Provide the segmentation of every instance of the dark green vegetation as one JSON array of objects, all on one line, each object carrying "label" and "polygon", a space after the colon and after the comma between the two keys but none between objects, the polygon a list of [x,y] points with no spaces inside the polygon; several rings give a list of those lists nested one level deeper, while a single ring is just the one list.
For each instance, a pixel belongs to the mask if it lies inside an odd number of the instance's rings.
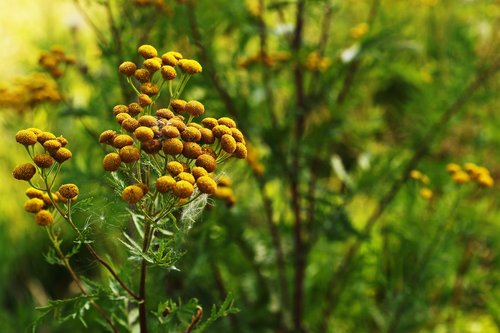
[{"label": "dark green vegetation", "polygon": [[[2,110],[4,142],[12,142],[17,129],[34,126],[46,127],[71,139],[74,158],[63,177],[79,185],[82,198],[90,198],[93,205],[73,218],[81,224],[93,223],[97,236],[94,246],[108,253],[125,277],[132,268],[118,239],[125,225],[122,202],[107,186],[101,164],[103,153],[97,142],[98,134],[113,124],[112,106],[131,100],[125,81],[118,75],[117,67],[124,59],[138,60],[135,50],[144,43],[179,52],[202,63],[203,73],[192,78],[184,96],[202,100],[210,117],[232,116],[252,146],[247,163],[234,161],[230,173],[237,202],[232,208],[217,200],[198,219],[180,248],[186,251],[176,270],[154,269],[150,274],[151,304],[159,304],[168,299],[198,299],[208,319],[212,304],[221,304],[230,292],[240,312],[217,321],[208,332],[497,332],[500,325],[500,221],[498,184],[485,188],[472,181],[459,186],[446,171],[447,164],[472,162],[487,168],[497,183],[500,175],[499,93],[500,47],[499,7],[496,1],[367,1],[167,1],[160,7],[132,1],[91,1],[94,6],[78,5],[94,32],[95,43],[81,43],[77,30],[60,32],[61,39],[44,41],[41,50],[61,43],[68,54],[76,55],[76,62],[57,83],[66,101],[24,110],[24,114],[16,114],[9,108]],[[75,296],[67,272],[44,261],[49,242],[27,213],[7,213],[1,216],[0,324],[4,333],[25,330],[41,313],[33,309],[45,300]],[[40,332],[98,331],[97,314],[92,310],[85,314],[88,330],[72,319],[59,326],[51,317],[41,322]],[[83,249],[72,261],[77,270],[96,281],[106,275]],[[164,318],[189,322],[196,309],[188,302],[185,311]],[[431,180],[427,185],[409,175],[416,168]],[[89,88],[89,98],[77,98],[80,86]],[[13,224],[30,226],[12,237]],[[10,155],[1,154],[9,169],[16,163]],[[424,199],[419,192],[424,188],[432,190],[432,198]],[[109,212],[113,219],[100,221],[101,211]],[[12,204],[22,207],[22,196]]]}]

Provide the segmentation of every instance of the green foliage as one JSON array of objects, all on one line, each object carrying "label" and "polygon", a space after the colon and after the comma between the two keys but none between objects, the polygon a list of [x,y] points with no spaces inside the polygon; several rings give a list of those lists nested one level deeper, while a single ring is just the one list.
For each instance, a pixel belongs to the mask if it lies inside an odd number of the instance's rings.
[{"label": "green foliage", "polygon": [[[66,264],[53,248],[47,253],[48,268],[39,263],[48,246],[40,229],[28,232],[33,242],[8,236],[11,220],[33,227],[26,215],[9,213],[0,223],[1,258],[0,289],[9,291],[0,296],[6,310],[0,317],[5,332],[22,330],[37,318],[33,289],[10,290],[18,281],[39,281],[48,299],[61,299],[40,307],[39,330],[79,332],[80,323],[94,331],[105,330],[106,324],[89,302],[101,301],[113,320],[124,331],[137,328],[137,302],[124,292],[84,249],[88,243],[104,253],[128,285],[139,286],[135,276],[143,259],[150,265],[148,312],[157,319],[150,327],[151,331],[186,332],[201,308],[205,309],[203,320],[192,327],[193,332],[448,332],[497,332],[500,324],[499,257],[498,147],[500,143],[498,103],[499,76],[498,7],[491,1],[452,2],[435,0],[387,1],[214,1],[207,1],[121,1],[77,1],[93,39],[83,42],[80,37],[83,27],[61,31],[59,40],[44,40],[44,49],[63,43],[78,60],[56,83],[66,99],[60,104],[33,104],[13,121],[10,108],[2,111],[10,121],[1,123],[10,143],[19,126],[33,127],[32,119],[48,119],[46,128],[71,140],[75,156],[70,168],[61,172],[62,180],[79,184],[83,196],[71,209],[79,234],[66,227],[54,228],[56,243],[89,288],[89,296],[73,294],[67,274],[55,270]],[[142,43],[178,51],[202,64],[204,72],[192,78],[183,93],[185,100],[198,99],[204,102],[209,117],[234,116],[250,147],[247,163],[232,163],[223,171],[233,179],[235,205],[202,196],[175,212],[167,212],[154,222],[156,233],[148,251],[143,251],[145,213],[126,207],[119,197],[129,181],[121,171],[104,180],[101,162],[104,151],[97,144],[99,132],[117,125],[111,111],[115,104],[128,104],[135,96],[116,69],[123,60],[142,61],[135,51]],[[463,167],[468,161],[486,167],[496,183],[491,188],[478,186],[477,179],[459,186],[446,171],[446,164],[453,162]],[[162,171],[152,159],[143,165],[159,175]],[[418,169],[430,180],[410,178],[410,170]],[[89,91],[86,98],[71,97],[82,86]],[[158,208],[170,202],[160,197],[151,205]],[[5,152],[1,159],[12,165],[15,158]],[[169,104],[167,92],[158,98],[158,104]],[[422,189],[432,190],[432,198],[423,198]]]}]

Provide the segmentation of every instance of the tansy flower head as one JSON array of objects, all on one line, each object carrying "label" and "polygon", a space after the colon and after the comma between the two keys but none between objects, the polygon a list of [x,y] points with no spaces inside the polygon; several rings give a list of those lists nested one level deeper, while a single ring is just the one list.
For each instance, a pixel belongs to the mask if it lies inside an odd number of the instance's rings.
[{"label": "tansy flower head", "polygon": [[174,176],[176,176],[185,170],[184,169],[183,165],[179,162],[175,161],[171,161],[167,163],[166,167],[170,174]]},{"label": "tansy flower head", "polygon": [[149,82],[151,77],[151,76],[150,72],[146,69],[144,69],[140,68],[142,69],[137,69],[134,74],[134,76],[139,82],[144,83]]},{"label": "tansy flower head", "polygon": [[185,172],[184,171],[180,173],[175,177],[179,180],[184,180],[188,182],[194,186],[195,180],[194,176],[191,173]]},{"label": "tansy flower head", "polygon": [[134,185],[130,185],[132,186],[128,186],[123,190],[122,195],[123,200],[130,204],[135,204],[141,200],[144,196],[144,193],[140,186]]},{"label": "tansy flower head", "polygon": [[52,165],[55,161],[53,158],[53,157],[46,153],[41,153],[43,154],[38,154],[34,156],[33,160],[37,166],[38,166],[41,168],[48,168],[52,166]]},{"label": "tansy flower head", "polygon": [[232,132],[230,128],[225,125],[217,125],[212,128],[212,131],[215,137],[220,138],[224,135],[226,134],[232,136]]},{"label": "tansy flower head", "polygon": [[420,191],[420,195],[423,199],[428,200],[430,200],[433,196],[433,191],[428,188],[422,188]]},{"label": "tansy flower head", "polygon": [[217,189],[217,185],[216,183],[210,176],[206,175],[207,176],[203,176],[199,177],[196,181],[196,184],[200,192],[208,194],[214,194],[215,193]]},{"label": "tansy flower head", "polygon": [[32,213],[37,213],[41,210],[42,210],[45,204],[43,200],[39,198],[31,198],[25,202],[24,207],[25,211]]},{"label": "tansy flower head", "polygon": [[138,52],[143,58],[148,59],[152,58],[157,57],[158,53],[156,49],[153,46],[149,45],[142,45],[138,48]]},{"label": "tansy flower head", "polygon": [[119,104],[121,105],[115,105],[113,108],[113,113],[115,116],[120,113],[128,113],[129,111],[129,110],[128,106]]},{"label": "tansy flower head", "polygon": [[236,143],[236,148],[232,155],[233,156],[239,159],[246,159],[248,152],[246,147],[243,143],[239,142]]},{"label": "tansy flower head", "polygon": [[112,130],[106,130],[100,134],[99,141],[100,143],[109,144],[111,145],[113,141],[116,136],[116,132]]},{"label": "tansy flower head", "polygon": [[219,125],[217,119],[209,117],[205,118],[202,121],[203,126],[209,129],[213,129],[215,126]]},{"label": "tansy flower head", "polygon": [[132,145],[134,142],[133,138],[128,135],[124,134],[120,134],[116,136],[113,141],[113,146],[116,148],[121,148],[127,146]]},{"label": "tansy flower head", "polygon": [[[194,166],[192,170],[192,175],[193,175],[195,179],[197,179],[203,176],[207,176],[208,174],[207,170],[205,168],[198,166]],[[202,154],[201,156],[203,156]]]},{"label": "tansy flower head", "polygon": [[181,134],[181,136],[184,141],[191,142],[195,142],[200,141],[201,137],[201,133],[197,128],[190,126],[188,126]]},{"label": "tansy flower head", "polygon": [[234,153],[237,147],[235,139],[230,135],[228,134],[223,134],[220,141],[222,149],[226,152],[230,154]]},{"label": "tansy flower head", "polygon": [[151,127],[156,125],[157,124],[157,120],[155,117],[148,115],[144,115],[139,118],[138,121],[141,126]]},{"label": "tansy flower head", "polygon": [[122,162],[127,163],[132,163],[138,161],[140,158],[140,153],[139,149],[133,146],[125,146],[121,148],[119,152],[119,156]]},{"label": "tansy flower head", "polygon": [[72,153],[69,149],[62,147],[57,150],[50,153],[53,158],[59,163],[62,163],[72,157]]},{"label": "tansy flower head", "polygon": [[209,173],[214,171],[217,165],[215,158],[210,155],[206,154],[201,154],[196,160],[196,166],[204,168]]},{"label": "tansy flower head", "polygon": [[178,63],[178,59],[171,53],[173,52],[168,52],[164,54],[161,57],[163,65],[170,66],[176,66]]},{"label": "tansy flower head", "polygon": [[180,136],[180,132],[179,131],[176,127],[168,125],[163,127],[161,133],[167,138],[176,138]]},{"label": "tansy flower head", "polygon": [[154,139],[142,143],[141,145],[141,149],[148,154],[155,154],[162,150],[162,144],[160,140]]},{"label": "tansy flower head", "polygon": [[56,137],[53,133],[47,132],[42,132],[37,135],[37,141],[42,144],[46,141],[52,139],[56,139]]},{"label": "tansy flower head", "polygon": [[176,183],[175,179],[173,177],[169,176],[162,176],[156,179],[156,190],[161,193],[165,193],[169,191],[170,190],[172,190]]},{"label": "tansy flower head", "polygon": [[223,117],[219,118],[218,121],[217,121],[219,125],[224,125],[230,128],[236,128],[236,124],[234,120],[228,117]]},{"label": "tansy flower head", "polygon": [[43,197],[44,192],[40,190],[36,189],[32,187],[29,187],[25,192],[26,196],[29,198],[37,198],[42,199]]},{"label": "tansy flower head", "polygon": [[461,165],[459,165],[455,163],[449,163],[448,165],[447,163],[446,170],[451,174],[453,174],[457,172],[462,170],[460,166]]},{"label": "tansy flower head", "polygon": [[62,197],[68,199],[72,199],[78,196],[79,194],[79,189],[77,185],[73,184],[64,184],[60,186],[59,190],[58,190]]},{"label": "tansy flower head", "polygon": [[212,131],[213,130],[211,130],[207,128],[201,128],[199,129],[201,136],[201,140],[200,138],[201,143],[208,144],[213,144],[215,141],[215,137]]},{"label": "tansy flower head", "polygon": [[139,141],[144,142],[152,140],[154,136],[154,133],[152,129],[148,127],[144,126],[139,126],[134,132],[134,134]]},{"label": "tansy flower head", "polygon": [[184,141],[183,146],[182,154],[186,157],[190,159],[195,159],[202,154],[202,149],[197,143],[191,142],[185,142]]},{"label": "tansy flower head", "polygon": [[179,99],[172,99],[170,103],[171,108],[177,113],[181,113],[185,112],[185,108],[187,103],[185,100]]},{"label": "tansy flower head", "polygon": [[169,65],[165,65],[161,67],[161,74],[164,80],[172,80],[176,78],[177,76],[177,72],[176,74],[175,68]]},{"label": "tansy flower head", "polygon": [[51,212],[47,210],[40,210],[35,216],[35,221],[38,225],[42,226],[46,226],[50,225],[53,221],[53,217]]},{"label": "tansy flower head", "polygon": [[159,91],[159,87],[155,84],[150,82],[145,82],[139,88],[141,92],[147,95],[152,96],[156,95]]},{"label": "tansy flower head", "polygon": [[44,148],[49,151],[55,151],[62,147],[61,143],[57,140],[55,139],[51,139],[44,142],[43,145]]},{"label": "tansy flower head", "polygon": [[33,145],[37,143],[37,136],[33,131],[29,130],[21,130],[16,133],[16,141],[21,144],[26,146],[31,145]]},{"label": "tansy flower head", "polygon": [[455,172],[452,176],[453,181],[458,184],[462,184],[466,183],[470,181],[470,177],[469,176],[466,172],[462,171]]},{"label": "tansy flower head", "polygon": [[143,107],[145,107],[152,104],[153,102],[153,101],[149,95],[145,94],[140,94],[138,97],[138,104]]},{"label": "tansy flower head", "polygon": [[152,73],[156,72],[157,71],[162,67],[162,62],[156,58],[152,58],[144,60],[143,64],[146,69]]},{"label": "tansy flower head", "polygon": [[186,59],[181,59],[178,63],[178,65],[184,73],[191,74],[201,73],[202,71],[202,67],[196,60]]},{"label": "tansy flower head", "polygon": [[181,199],[190,197],[193,193],[194,192],[194,188],[192,184],[187,181],[183,180],[180,180],[174,185],[173,190],[174,195]]},{"label": "tansy flower head", "polygon": [[204,113],[205,111],[204,105],[198,101],[189,101],[185,106],[184,111],[188,113],[192,116],[198,116]]},{"label": "tansy flower head", "polygon": [[119,72],[122,74],[130,77],[130,76],[134,75],[135,71],[136,71],[137,67],[134,63],[129,61],[126,61],[119,65]]},{"label": "tansy flower head", "polygon": [[183,152],[183,145],[182,141],[176,138],[169,138],[164,140],[162,148],[165,154],[174,155],[175,155],[179,154]]},{"label": "tansy flower head", "polygon": [[121,159],[118,153],[109,153],[103,158],[103,162],[102,162],[104,170],[109,172],[116,171],[119,169],[121,163]]}]

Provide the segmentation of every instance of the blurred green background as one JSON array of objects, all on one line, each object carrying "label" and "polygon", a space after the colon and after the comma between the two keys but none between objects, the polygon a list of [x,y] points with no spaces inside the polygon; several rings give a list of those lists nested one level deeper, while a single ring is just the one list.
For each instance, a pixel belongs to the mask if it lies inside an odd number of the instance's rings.
[{"label": "blurred green background", "polygon": [[[138,61],[137,46],[151,43],[162,53],[173,49],[201,62],[204,72],[192,78],[183,98],[202,101],[210,117],[233,116],[252,145],[247,162],[232,161],[225,171],[232,179],[236,202],[232,207],[217,199],[199,218],[184,245],[187,252],[176,271],[155,271],[153,285],[159,302],[165,297],[198,298],[206,310],[232,292],[240,312],[218,321],[208,332],[499,332],[500,320],[500,207],[498,185],[500,177],[500,74],[500,2],[496,0],[347,0],[147,1],[20,0],[0,2],[0,64],[0,122],[4,144],[0,146],[1,169],[0,232],[0,327],[2,332],[26,331],[40,314],[34,309],[51,299],[69,297],[75,292],[65,271],[44,261],[50,242],[23,207],[26,185],[11,179],[12,168],[26,159],[25,152],[13,137],[20,128],[37,127],[68,137],[74,158],[63,172],[63,180],[79,184],[83,198],[92,199],[93,208],[81,213],[80,222],[95,221],[96,245],[126,268],[126,254],[114,237],[120,234],[124,206],[107,184],[101,165],[103,152],[97,141],[98,133],[113,126],[112,106],[133,102],[133,96],[116,71],[122,60]],[[488,169],[495,184],[488,188],[475,181],[457,185],[446,169],[448,163],[473,163]],[[39,56],[57,46],[76,60],[56,77],[38,64]],[[61,325],[49,319],[40,324],[38,332],[99,332],[91,313],[87,330],[71,320]],[[98,267],[84,251],[73,260],[78,271],[99,281],[104,279]],[[410,177],[412,169],[419,170],[425,177]]]}]

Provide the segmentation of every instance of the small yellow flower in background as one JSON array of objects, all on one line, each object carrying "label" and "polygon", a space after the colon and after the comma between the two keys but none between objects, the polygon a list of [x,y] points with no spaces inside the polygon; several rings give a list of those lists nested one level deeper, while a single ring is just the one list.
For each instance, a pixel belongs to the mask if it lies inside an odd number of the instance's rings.
[{"label": "small yellow flower in background", "polygon": [[320,56],[317,52],[313,52],[308,55],[306,59],[305,66],[308,70],[315,71],[323,72],[327,69],[328,69],[331,64],[331,59],[327,57],[324,57]]},{"label": "small yellow flower in background", "polygon": [[476,180],[479,185],[483,187],[487,187],[489,188],[493,187],[494,183],[494,179],[488,174],[481,174]]},{"label": "small yellow flower in background", "polygon": [[414,179],[415,180],[419,180],[421,179],[423,174],[418,170],[411,170],[410,174],[410,178]]},{"label": "small yellow flower in background", "polygon": [[462,184],[466,183],[470,181],[470,177],[469,176],[466,172],[462,171],[458,171],[452,175],[452,177],[453,181],[457,184]]},{"label": "small yellow flower in background", "polygon": [[423,199],[428,200],[430,200],[433,196],[433,191],[431,189],[427,188],[422,188],[420,191],[420,195]]},{"label": "small yellow flower in background", "polygon": [[429,184],[430,182],[430,178],[426,175],[421,172],[422,171],[417,170],[413,169],[415,170],[411,170],[409,175],[411,179],[413,179],[419,181],[423,184]]},{"label": "small yellow flower in background", "polygon": [[363,22],[358,24],[351,29],[351,36],[356,39],[362,38],[362,37],[366,35],[366,34],[369,30],[369,25],[365,22]]},{"label": "small yellow flower in background", "polygon": [[455,174],[457,172],[462,170],[461,166],[455,163],[449,163],[448,165],[447,163],[446,170],[451,174]]}]

